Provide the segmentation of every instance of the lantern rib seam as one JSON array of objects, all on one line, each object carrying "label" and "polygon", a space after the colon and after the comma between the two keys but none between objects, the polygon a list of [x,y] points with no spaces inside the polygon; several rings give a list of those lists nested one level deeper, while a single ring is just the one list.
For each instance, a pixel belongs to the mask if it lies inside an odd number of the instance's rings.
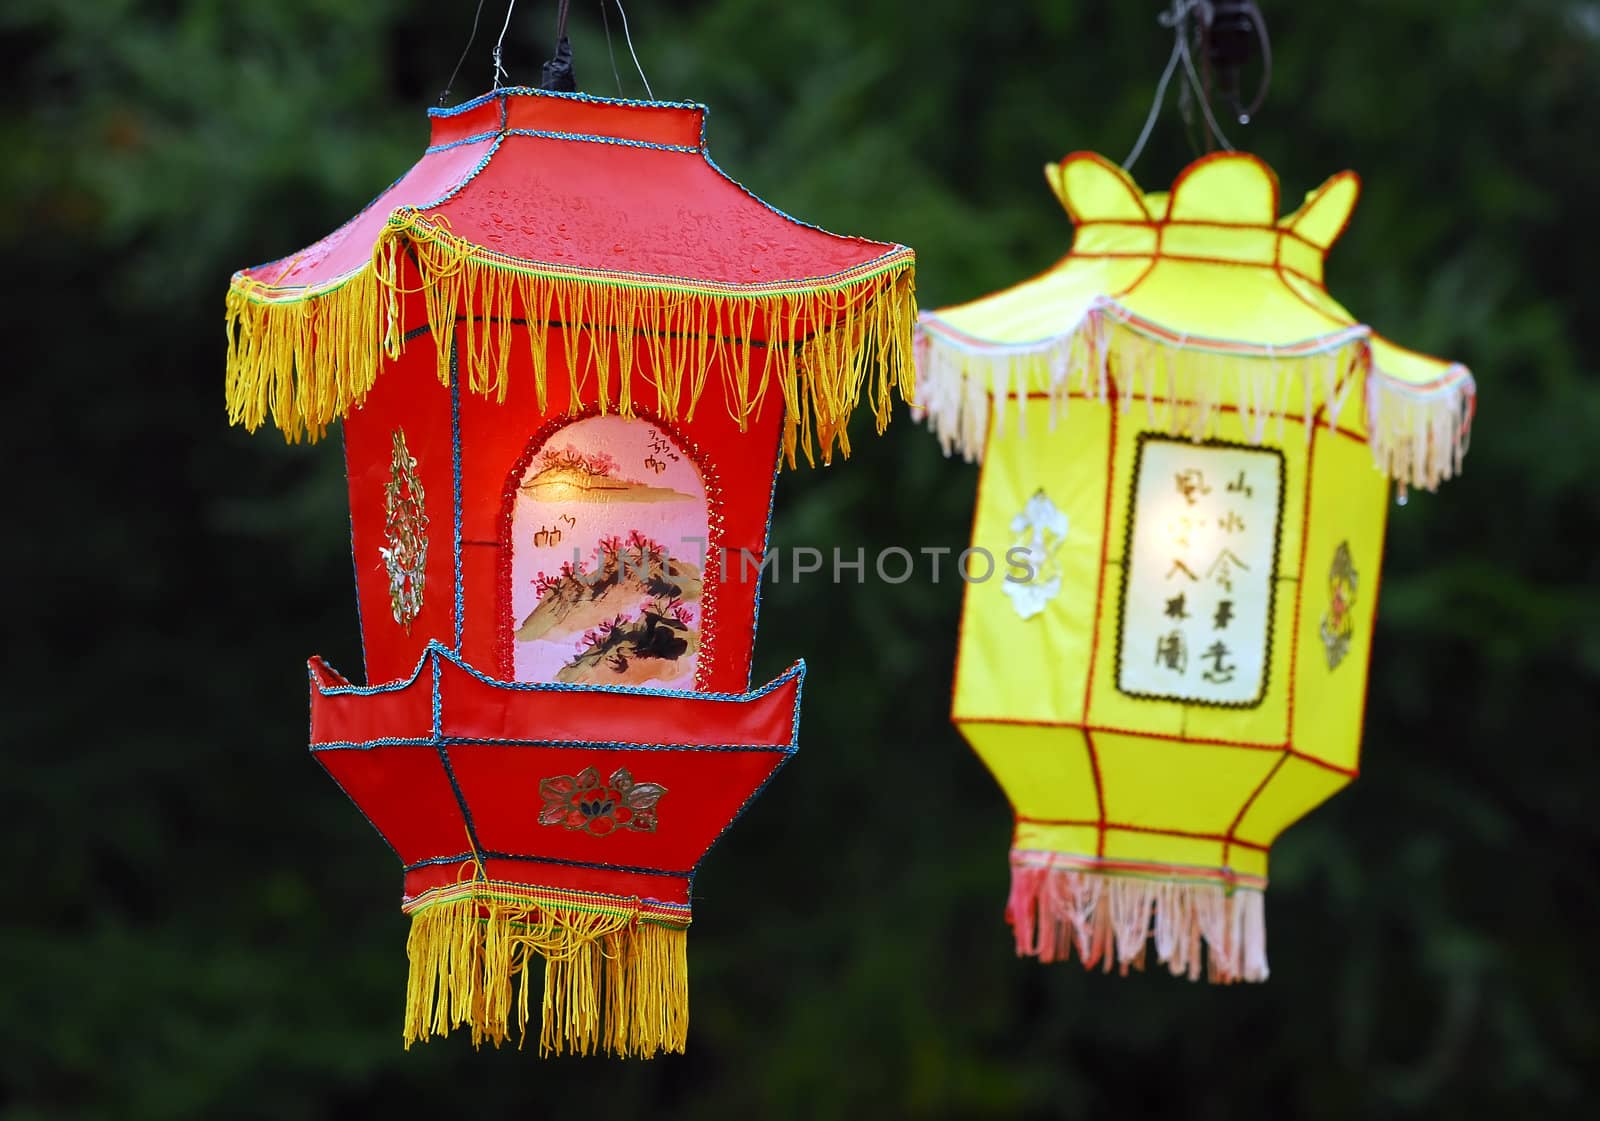
[{"label": "lantern rib seam", "polygon": [[450,400],[451,424],[453,543],[454,586],[453,591],[453,630],[454,648],[459,652],[462,648],[464,640],[465,608],[463,554],[463,471],[460,414],[459,340],[452,340]]},{"label": "lantern rib seam", "polygon": [[312,675],[312,687],[323,696],[364,696],[403,691],[416,684],[423,670],[436,656],[441,661],[447,661],[482,683],[498,689],[522,692],[564,692],[676,697],[686,699],[725,702],[745,702],[763,697],[785,685],[788,681],[804,672],[805,662],[799,659],[776,678],[754,691],[741,693],[665,689],[622,685],[579,685],[557,682],[514,682],[495,679],[474,666],[459,654],[435,640],[430,639],[417,665],[408,677],[379,685],[324,685]]},{"label": "lantern rib seam", "polygon": [[794,753],[796,745],[752,744],[651,743],[624,741],[548,738],[454,736],[420,737],[386,736],[363,740],[329,740],[311,743],[310,750],[314,753],[326,751],[363,751],[386,747],[476,746],[513,746],[564,749],[683,752]]},{"label": "lantern rib seam", "polygon": [[[432,736],[435,741],[435,749],[458,806],[468,838],[475,852],[483,851],[470,811],[450,760],[447,746],[442,741],[443,706],[442,701],[442,666],[436,654],[432,666],[432,683],[431,704]],[[482,880],[487,879],[481,861],[475,864],[475,879]]]},{"label": "lantern rib seam", "polygon": [[797,750],[800,719],[800,712],[805,676],[805,663],[801,661],[796,663],[796,686],[791,717],[791,741],[790,750],[784,752],[767,776],[749,795],[712,839],[695,864],[689,878],[689,892],[692,899],[694,876],[711,852],[732,827],[747,811],[752,803],[760,796]]}]

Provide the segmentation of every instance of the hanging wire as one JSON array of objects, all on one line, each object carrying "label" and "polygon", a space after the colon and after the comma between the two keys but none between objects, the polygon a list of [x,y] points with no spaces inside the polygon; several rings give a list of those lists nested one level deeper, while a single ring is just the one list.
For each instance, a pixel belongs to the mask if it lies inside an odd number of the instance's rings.
[{"label": "hanging wire", "polygon": [[[1172,0],[1171,7],[1158,17],[1158,23],[1175,31],[1173,47],[1161,76],[1145,123],[1133,148],[1121,166],[1127,171],[1142,153],[1162,108],[1169,84],[1178,64],[1182,62],[1193,99],[1199,103],[1210,131],[1224,149],[1234,150],[1213,115],[1206,89],[1195,66],[1189,43],[1189,16],[1200,10],[1202,19],[1210,17],[1211,5],[1205,0]],[[1265,79],[1249,110],[1241,113],[1242,123],[1246,123],[1265,97]],[[1257,17],[1254,22],[1266,51],[1264,23],[1252,3],[1251,8]]]},{"label": "hanging wire", "polygon": [[1256,95],[1247,107],[1241,107],[1236,99],[1235,104],[1240,124],[1248,124],[1263,104],[1271,82],[1273,57],[1270,39],[1268,34],[1265,20],[1254,0],[1246,0],[1243,7],[1249,16],[1256,32],[1261,51],[1262,75],[1258,85]]},{"label": "hanging wire", "polygon": [[511,21],[515,6],[516,0],[510,0],[502,30],[498,38],[492,54],[494,72],[492,89],[497,92],[501,87],[501,80],[503,76],[509,76],[502,64],[502,53],[503,43]]},{"label": "hanging wire", "polygon": [[622,19],[624,34],[628,48],[645,87],[648,99],[654,100],[653,93],[640,63],[632,42],[625,9],[621,0],[615,0],[617,6]]},{"label": "hanging wire", "polygon": [[[1223,148],[1230,151],[1234,150],[1233,146],[1224,135],[1213,114],[1206,84],[1202,82],[1194,64],[1183,22],[1180,17],[1177,28],[1176,37],[1191,86],[1199,103],[1211,134],[1217,139]],[[1186,11],[1198,8],[1203,0],[1174,0],[1174,10],[1182,3],[1187,3]]]},{"label": "hanging wire", "polygon": [[619,72],[617,68],[613,43],[609,27],[609,21],[607,13],[607,0],[600,0],[600,7],[610,63],[616,83],[619,97],[623,95],[623,90]]},{"label": "hanging wire", "polygon": [[485,0],[478,0],[468,41],[440,95],[439,106],[444,107],[455,81],[476,37]]},{"label": "hanging wire", "polygon": [[1179,63],[1181,54],[1179,46],[1175,43],[1160,77],[1153,100],[1142,129],[1131,151],[1120,165],[1125,170],[1129,170],[1142,152],[1151,134],[1164,102],[1169,83]]}]

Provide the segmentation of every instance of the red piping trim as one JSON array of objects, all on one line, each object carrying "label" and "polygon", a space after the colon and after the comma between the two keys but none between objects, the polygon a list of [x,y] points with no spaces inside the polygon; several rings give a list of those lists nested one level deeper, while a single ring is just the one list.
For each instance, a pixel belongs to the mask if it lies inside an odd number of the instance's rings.
[{"label": "red piping trim", "polygon": [[1296,748],[1290,743],[1245,743],[1209,738],[1179,737],[1175,734],[1105,726],[1093,726],[1071,722],[1018,719],[1002,717],[980,717],[962,716],[953,721],[958,725],[970,724],[1032,727],[1089,732],[1204,746],[1216,746],[1256,751],[1283,752],[1323,769],[1354,779],[1359,776],[1359,770],[1341,767]]},{"label": "red piping trim", "polygon": [[1019,814],[1016,819],[1018,825],[1027,824],[1043,826],[1082,827],[1097,827],[1107,831],[1129,832],[1153,835],[1159,835],[1219,842],[1225,845],[1231,844],[1265,853],[1271,846],[1231,838],[1227,835],[1169,828],[1161,828],[1125,823],[1107,822],[1103,824],[1093,820],[1037,818]]}]

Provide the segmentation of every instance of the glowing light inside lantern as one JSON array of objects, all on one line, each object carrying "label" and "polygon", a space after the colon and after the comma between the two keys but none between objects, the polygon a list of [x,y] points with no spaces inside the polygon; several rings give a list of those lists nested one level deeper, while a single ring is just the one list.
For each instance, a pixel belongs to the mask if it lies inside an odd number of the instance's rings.
[{"label": "glowing light inside lantern", "polygon": [[1248,708],[1260,703],[1266,692],[1283,491],[1283,456],[1276,449],[1141,436],[1133,486],[1128,561],[1119,628],[1118,689],[1129,695]]}]

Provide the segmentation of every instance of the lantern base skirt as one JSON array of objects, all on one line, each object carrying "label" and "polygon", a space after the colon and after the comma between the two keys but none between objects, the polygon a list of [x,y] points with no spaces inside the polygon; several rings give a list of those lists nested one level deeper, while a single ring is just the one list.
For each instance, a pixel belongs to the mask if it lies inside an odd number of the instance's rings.
[{"label": "lantern base skirt", "polygon": [[1013,927],[1019,956],[1034,956],[1045,962],[1069,960],[1075,948],[1086,968],[1142,969],[1152,942],[1157,960],[1175,975],[1198,981],[1203,970],[1212,983],[1267,980],[1263,879],[1219,872],[1207,876],[1204,870],[1013,849],[1011,890],[1006,914]]},{"label": "lantern base skirt", "polygon": [[404,1029],[405,1046],[465,1026],[474,1044],[507,1042],[514,1022],[520,1049],[525,1041],[533,996],[532,975],[542,961],[544,980],[538,1007],[540,1055],[599,1052],[642,1058],[685,1050],[688,1022],[686,935],[689,918],[687,906],[595,893],[477,880],[436,888],[406,903],[412,922],[407,948],[410,963]]}]

